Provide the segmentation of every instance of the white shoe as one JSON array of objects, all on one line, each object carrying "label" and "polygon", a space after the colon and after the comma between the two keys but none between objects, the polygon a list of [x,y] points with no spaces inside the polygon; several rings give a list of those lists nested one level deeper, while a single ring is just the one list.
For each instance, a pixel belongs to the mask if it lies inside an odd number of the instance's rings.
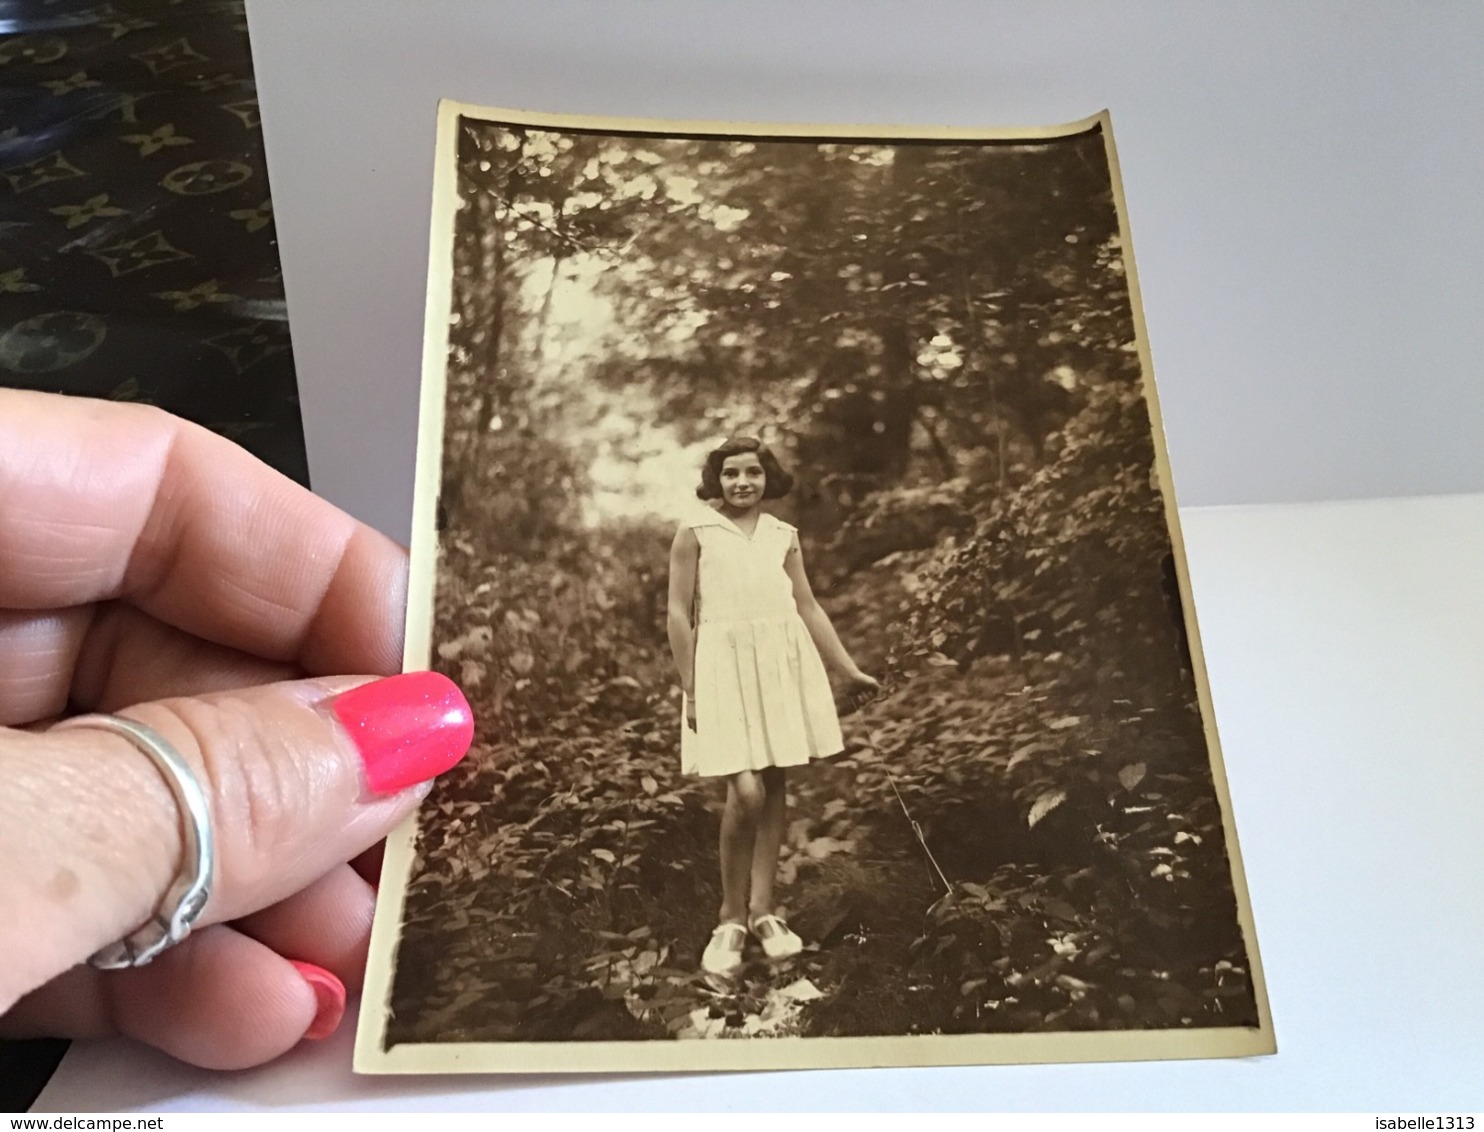
[{"label": "white shoe", "polygon": [[744,925],[736,922],[724,922],[715,929],[701,959],[701,968],[705,973],[726,978],[735,974],[743,967],[743,955],[748,931]]},{"label": "white shoe", "polygon": [[771,960],[787,959],[797,955],[803,950],[803,941],[781,918],[770,913],[754,917],[750,922],[750,929],[760,942],[766,956]]}]

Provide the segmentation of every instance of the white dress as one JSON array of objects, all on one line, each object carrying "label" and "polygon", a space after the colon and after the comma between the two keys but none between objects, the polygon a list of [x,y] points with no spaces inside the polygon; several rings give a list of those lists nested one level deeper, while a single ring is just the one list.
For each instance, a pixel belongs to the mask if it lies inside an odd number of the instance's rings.
[{"label": "white dress", "polygon": [[795,537],[795,527],[762,512],[750,537],[724,515],[708,510],[683,524],[693,529],[700,546],[696,583],[695,690],[697,726],[693,732],[681,719],[681,760],[684,773],[721,777],[745,770],[803,765],[811,759],[836,754],[843,749],[842,734],[824,664],[797,610],[784,562]]}]

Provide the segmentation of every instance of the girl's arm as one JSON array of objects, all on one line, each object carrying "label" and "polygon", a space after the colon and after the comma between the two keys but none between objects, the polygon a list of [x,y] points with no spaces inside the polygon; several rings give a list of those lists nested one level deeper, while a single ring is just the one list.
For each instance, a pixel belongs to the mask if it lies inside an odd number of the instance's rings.
[{"label": "girl's arm", "polygon": [[668,611],[668,635],[682,688],[688,697],[694,699],[694,653],[695,633],[691,618],[699,552],[699,542],[693,529],[683,526],[677,533],[672,545],[670,557]]},{"label": "girl's arm", "polygon": [[878,682],[858,668],[841,642],[828,616],[814,595],[804,566],[801,548],[796,534],[785,557],[784,567],[792,583],[794,597],[799,614],[826,663],[854,684],[869,687],[876,687]]}]

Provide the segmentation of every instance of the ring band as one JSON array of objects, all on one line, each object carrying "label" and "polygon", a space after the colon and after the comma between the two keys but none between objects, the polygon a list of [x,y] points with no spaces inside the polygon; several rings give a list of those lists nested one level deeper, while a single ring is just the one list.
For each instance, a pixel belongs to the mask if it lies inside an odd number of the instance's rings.
[{"label": "ring band", "polygon": [[187,937],[210,897],[215,863],[215,841],[206,797],[190,766],[174,748],[155,731],[139,723],[113,715],[93,714],[66,719],[51,729],[89,728],[107,731],[122,737],[151,759],[168,784],[180,811],[183,840],[182,867],[163,897],[156,913],[135,931],[92,955],[87,963],[102,970],[142,967]]}]

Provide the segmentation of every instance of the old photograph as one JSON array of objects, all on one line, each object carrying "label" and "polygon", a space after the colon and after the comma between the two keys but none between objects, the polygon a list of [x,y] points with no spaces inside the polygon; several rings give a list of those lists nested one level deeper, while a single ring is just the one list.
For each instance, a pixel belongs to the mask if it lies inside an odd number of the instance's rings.
[{"label": "old photograph", "polygon": [[357,1069],[370,1072],[678,1070],[1234,1056],[1273,1052],[1273,1036],[1178,529],[1108,116],[1045,130],[956,131],[577,120],[443,104],[440,115],[406,665],[452,676],[476,710],[475,746],[388,847],[357,1047]]}]

